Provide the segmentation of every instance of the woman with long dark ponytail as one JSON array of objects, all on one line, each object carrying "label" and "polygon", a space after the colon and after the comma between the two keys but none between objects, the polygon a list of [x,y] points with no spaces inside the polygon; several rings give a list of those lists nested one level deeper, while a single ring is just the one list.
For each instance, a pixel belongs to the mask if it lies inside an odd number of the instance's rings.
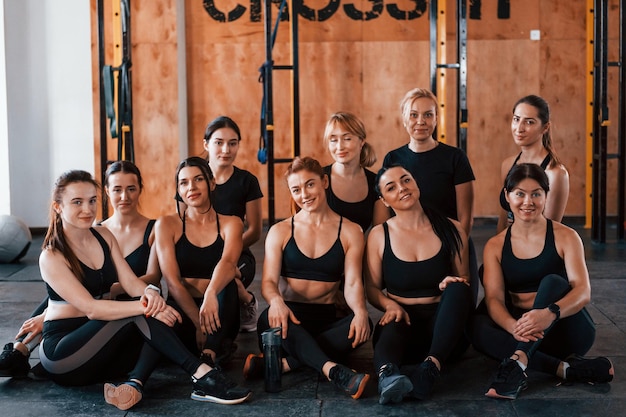
[{"label": "woman with long dark ponytail", "polygon": [[[507,158],[501,163],[501,174],[503,183],[509,171],[517,164],[531,163],[541,166],[545,171],[550,184],[551,191],[547,200],[544,214],[546,218],[559,222],[562,220],[565,210],[569,194],[569,173],[558,157],[554,149],[552,141],[552,125],[550,108],[547,102],[541,97],[534,95],[528,95],[518,100],[513,107],[511,126],[512,135],[515,143],[521,149],[518,154]],[[502,208],[498,222],[497,231],[502,231],[513,222],[514,218],[513,212],[508,203],[503,189],[500,194],[500,204]]]},{"label": "woman with long dark ponytail", "polygon": [[[442,366],[451,358],[460,354],[465,346],[463,336],[467,319],[473,306],[469,278],[467,237],[460,223],[446,217],[435,210],[421,205],[419,188],[411,173],[401,165],[391,165],[381,169],[377,176],[376,186],[383,203],[397,214],[382,224],[371,229],[367,242],[365,270],[367,295],[370,303],[384,313],[374,330],[374,365],[378,373],[379,404],[400,402],[407,396],[422,400],[429,398]],[[418,364],[408,375],[401,374],[400,367],[408,364]]]}]

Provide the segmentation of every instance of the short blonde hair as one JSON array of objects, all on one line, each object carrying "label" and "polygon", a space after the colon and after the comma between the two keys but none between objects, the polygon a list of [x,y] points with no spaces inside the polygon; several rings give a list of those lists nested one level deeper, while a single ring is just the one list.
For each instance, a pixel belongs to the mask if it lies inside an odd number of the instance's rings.
[{"label": "short blonde hair", "polygon": [[414,88],[406,93],[400,103],[401,112],[403,117],[403,120],[407,120],[410,112],[410,108],[414,101],[419,98],[429,98],[434,102],[436,115],[438,115],[438,110],[439,106],[438,101],[436,97],[430,90],[422,88]]}]

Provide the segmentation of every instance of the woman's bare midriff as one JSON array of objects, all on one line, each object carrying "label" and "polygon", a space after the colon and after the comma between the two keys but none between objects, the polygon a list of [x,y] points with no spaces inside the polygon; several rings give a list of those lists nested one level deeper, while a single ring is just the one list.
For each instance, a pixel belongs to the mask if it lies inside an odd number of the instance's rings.
[{"label": "woman's bare midriff", "polygon": [[536,292],[522,293],[517,293],[509,292],[511,299],[512,304],[516,307],[528,310],[532,309],[535,298],[537,293]]},{"label": "woman's bare midriff", "polygon": [[287,301],[316,304],[334,304],[336,293],[339,288],[340,282],[325,282],[308,280],[293,278],[284,278],[287,285],[283,287],[281,285],[283,298],[286,302]]},{"label": "woman's bare midriff", "polygon": [[402,297],[387,293],[387,296],[391,299],[401,304],[408,305],[422,305],[438,303],[440,302],[441,296],[420,297],[414,298],[410,298]]}]

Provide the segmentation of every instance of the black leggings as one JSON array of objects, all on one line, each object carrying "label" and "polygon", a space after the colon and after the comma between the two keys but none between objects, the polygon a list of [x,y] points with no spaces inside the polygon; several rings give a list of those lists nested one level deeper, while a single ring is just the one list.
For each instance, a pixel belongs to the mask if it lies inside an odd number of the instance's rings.
[{"label": "black leggings", "polygon": [[249,248],[244,248],[242,252],[237,264],[241,274],[241,280],[245,288],[248,288],[254,279],[256,271],[256,262],[255,258]]},{"label": "black leggings", "polygon": [[468,240],[469,258],[469,274],[473,300],[472,309],[476,307],[478,296],[479,288],[481,285],[481,280],[479,275],[479,271],[476,253],[475,247],[472,239],[469,236]]},{"label": "black leggings", "polygon": [[471,288],[463,283],[456,282],[448,285],[442,295],[439,303],[430,304],[402,305],[410,318],[411,326],[407,325],[405,321],[389,323],[383,326],[377,324],[373,335],[374,355],[374,364],[376,371],[385,364],[392,363],[398,366],[417,363],[423,361],[425,357],[432,356],[438,359],[442,365],[446,361],[462,354],[465,349],[459,346],[467,347],[463,337],[468,316],[473,308]]},{"label": "black leggings", "polygon": [[[561,319],[544,331],[544,338],[534,342],[519,342],[510,334],[493,321],[487,312],[486,307],[483,302],[472,320],[471,331],[473,345],[479,351],[498,360],[510,357],[517,349],[526,353],[529,359],[529,368],[555,375],[560,362],[572,354],[583,355],[591,348],[595,339],[595,325],[585,308],[574,315]],[[567,279],[555,274],[550,274],[543,278],[539,286],[532,309],[540,309],[545,308],[550,304],[559,300],[571,290]],[[527,310],[508,306],[509,311],[514,318],[519,319]]]},{"label": "black leggings", "polygon": [[[239,302],[237,286],[233,279],[217,296],[219,307],[219,317],[221,324],[221,328],[216,332],[212,334],[208,334],[203,349],[208,349],[213,351],[219,356],[222,352],[224,348],[230,348],[230,344],[234,341],[239,331],[240,322],[239,309]],[[196,328],[192,321],[171,296],[167,302],[173,307],[178,310],[183,318],[182,324],[176,324],[174,328],[176,333],[190,351],[199,353],[196,341]],[[202,304],[203,298],[193,298],[199,308]]]},{"label": "black leggings", "polygon": [[[47,308],[48,304],[48,297],[46,297],[36,308],[29,317],[30,318],[37,316],[43,313],[46,308]],[[27,345],[28,349],[32,352],[35,348],[41,341],[41,335],[30,341]],[[23,343],[24,339],[31,333],[27,333],[19,337],[16,341]]]},{"label": "black leggings", "polygon": [[43,340],[40,346],[40,360],[45,370],[50,373],[53,380],[61,385],[84,385],[123,375],[133,366],[145,348],[149,348],[159,352],[181,367],[190,375],[196,372],[201,362],[185,348],[170,327],[155,319],[142,316],[136,316],[113,321],[90,320],[86,317],[55,320],[44,322]]},{"label": "black leggings", "polygon": [[[327,361],[340,362],[344,361],[348,353],[353,350],[352,345],[354,338],[349,339],[348,336],[351,323],[354,317],[353,313],[337,320],[335,306],[331,304],[315,304],[291,302],[285,302],[302,324],[289,323],[287,338],[282,340],[283,357],[285,357],[291,370],[297,369],[302,365],[306,365],[322,373],[322,367]],[[257,330],[259,337],[259,345],[261,346],[261,333],[270,328],[268,317],[268,308],[261,313],[258,322]],[[372,327],[371,320],[368,326]]]}]

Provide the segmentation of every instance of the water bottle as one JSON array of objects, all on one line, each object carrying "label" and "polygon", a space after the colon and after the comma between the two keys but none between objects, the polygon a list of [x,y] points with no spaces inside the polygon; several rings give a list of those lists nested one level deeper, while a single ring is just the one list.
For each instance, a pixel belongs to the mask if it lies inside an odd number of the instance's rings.
[{"label": "water bottle", "polygon": [[282,362],[281,355],[281,335],[282,331],[281,327],[275,327],[264,331],[261,336],[262,341],[265,369],[265,392],[279,392],[281,388]]}]

